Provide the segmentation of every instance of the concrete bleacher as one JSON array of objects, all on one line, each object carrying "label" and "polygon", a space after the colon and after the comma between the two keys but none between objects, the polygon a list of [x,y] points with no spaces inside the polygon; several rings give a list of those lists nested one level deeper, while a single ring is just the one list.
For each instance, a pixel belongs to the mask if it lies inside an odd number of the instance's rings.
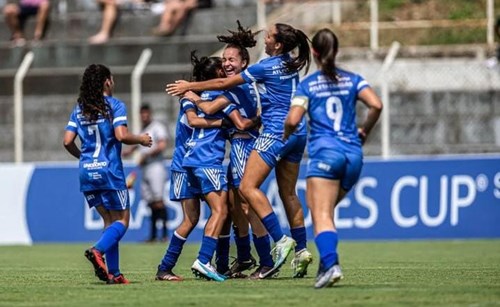
[{"label": "concrete bleacher", "polygon": [[[61,139],[69,114],[77,98],[81,75],[85,67],[92,63],[102,63],[108,65],[114,74],[116,83],[115,96],[123,100],[130,106],[130,75],[143,49],[148,48],[152,50],[152,56],[142,80],[142,99],[152,104],[157,117],[167,123],[172,133],[175,124],[176,108],[176,99],[165,94],[164,87],[166,83],[179,79],[189,79],[191,70],[190,59],[190,50],[197,50],[199,56],[212,54],[224,46],[216,40],[216,35],[225,33],[227,29],[235,29],[237,19],[245,25],[251,26],[256,23],[256,11],[255,2],[244,0],[214,0],[212,8],[195,10],[183,26],[170,37],[155,37],[150,34],[152,29],[158,22],[160,17],[145,10],[138,11],[122,10],[111,39],[106,45],[87,45],[87,38],[98,31],[102,15],[92,1],[67,1],[66,13],[60,14],[57,0],[53,2],[50,26],[45,39],[38,45],[13,48],[9,42],[10,34],[2,18],[0,22],[0,101],[0,132],[4,136],[0,146],[0,162],[14,161],[13,146],[14,142],[13,125],[13,77],[25,54],[29,51],[34,51],[34,60],[23,84],[24,90],[24,161],[47,161],[72,160],[61,146]],[[34,25],[34,20],[30,19],[27,24],[26,37],[30,38]]]},{"label": "concrete bleacher", "polygon": [[[215,36],[235,27],[235,22],[238,18],[243,25],[252,26],[256,23],[256,9],[254,0],[214,0],[214,8],[195,11],[185,26],[185,36],[178,32],[169,37],[154,37],[150,34],[151,28],[157,24],[159,18],[146,11],[122,11],[112,39],[106,45],[92,46],[87,44],[87,38],[96,32],[100,24],[100,14],[97,8],[88,7],[93,1],[69,1],[66,13],[61,15],[54,5],[51,26],[47,36],[41,45],[12,48],[8,42],[9,34],[2,19],[0,26],[0,132],[3,137],[0,143],[0,162],[14,161],[13,106],[13,77],[26,52],[33,51],[35,58],[24,82],[24,161],[50,161],[73,160],[62,148],[62,136],[70,112],[76,101],[81,75],[88,64],[97,62],[109,65],[115,77],[116,88],[115,95],[130,105],[130,78],[133,67],[144,48],[152,49],[152,57],[142,80],[142,99],[153,106],[156,117],[166,123],[173,135],[178,108],[177,100],[164,93],[165,84],[178,79],[189,79],[191,69],[189,52],[196,49],[200,55],[209,55],[220,50],[223,45],[217,42]],[[484,52],[483,47],[459,48],[454,46],[447,48],[402,48],[400,55],[390,72],[391,95],[393,108],[391,112],[393,155],[448,153],[500,152],[500,74],[483,66]],[[339,60],[341,66],[360,73],[379,91],[379,70],[388,47],[375,52],[362,48],[343,48]],[[381,155],[379,123],[364,148],[366,155]],[[34,25],[31,19],[27,30],[28,38]],[[173,138],[168,147],[167,157],[171,154]],[[439,57],[435,61],[421,60],[425,58]],[[455,112],[455,105],[461,105],[460,112]]]}]

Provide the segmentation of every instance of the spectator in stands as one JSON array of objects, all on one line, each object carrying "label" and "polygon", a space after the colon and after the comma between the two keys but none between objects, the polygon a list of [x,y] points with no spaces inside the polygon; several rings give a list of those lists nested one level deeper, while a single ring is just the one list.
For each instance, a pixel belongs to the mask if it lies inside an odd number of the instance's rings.
[{"label": "spectator in stands", "polygon": [[110,37],[116,21],[118,13],[118,0],[96,0],[99,4],[101,8],[103,13],[102,18],[101,27],[98,33],[88,39],[89,44],[103,44],[107,42]]},{"label": "spectator in stands", "polygon": [[211,0],[164,0],[164,9],[160,21],[159,25],[153,29],[153,34],[157,36],[167,36],[172,34],[179,26],[189,15],[194,9],[199,8],[207,8],[211,7]]},{"label": "spectator in stands", "polygon": [[14,3],[10,3],[5,6],[3,10],[3,14],[7,25],[11,31],[11,39],[15,46],[21,46],[25,44],[24,28],[27,18],[31,16],[36,16],[36,23],[33,38],[35,41],[39,41],[44,37],[47,27],[50,4],[49,0],[20,0],[18,4]]}]

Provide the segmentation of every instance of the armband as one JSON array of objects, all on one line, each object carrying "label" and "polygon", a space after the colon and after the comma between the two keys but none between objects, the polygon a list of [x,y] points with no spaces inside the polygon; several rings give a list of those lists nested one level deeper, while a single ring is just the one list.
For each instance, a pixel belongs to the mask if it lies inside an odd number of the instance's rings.
[{"label": "armband", "polygon": [[304,96],[297,96],[293,98],[291,102],[291,106],[298,106],[304,108],[306,111],[308,107],[308,98]]}]

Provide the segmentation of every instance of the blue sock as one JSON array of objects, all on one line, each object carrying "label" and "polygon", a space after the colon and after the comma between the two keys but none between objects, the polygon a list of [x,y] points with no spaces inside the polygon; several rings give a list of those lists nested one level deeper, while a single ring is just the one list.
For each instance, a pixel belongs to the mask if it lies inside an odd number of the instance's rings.
[{"label": "blue sock", "polygon": [[174,232],[172,236],[167,250],[159,266],[159,270],[165,271],[172,270],[176,263],[182,251],[184,245],[187,240],[176,233],[178,232]]},{"label": "blue sock", "polygon": [[262,266],[274,267],[274,263],[271,254],[271,245],[270,240],[268,235],[263,236],[261,237],[257,237],[254,233],[253,238],[253,240],[257,253],[259,257],[259,264]]},{"label": "blue sock", "polygon": [[113,274],[111,275],[116,276],[120,275],[119,264],[119,244],[118,242],[115,244],[106,252],[105,257],[108,270],[109,274]]},{"label": "blue sock", "polygon": [[273,212],[268,215],[262,219],[262,221],[269,234],[273,239],[274,243],[278,241],[282,238],[284,234],[281,228],[277,217],[274,212]]},{"label": "blue sock", "polygon": [[206,264],[210,262],[216,249],[218,240],[214,238],[206,236],[203,236],[201,247],[197,258],[201,263]]},{"label": "blue sock", "polygon": [[235,239],[237,250],[237,256],[238,260],[242,261],[246,261],[250,260],[251,254],[250,237],[251,236],[247,235],[243,237],[239,237],[236,233],[235,238]]},{"label": "blue sock", "polygon": [[321,262],[325,268],[329,268],[335,264],[338,264],[338,256],[337,251],[338,237],[336,231],[325,231],[320,233],[316,236],[315,241],[317,247],[320,255]]},{"label": "blue sock", "polygon": [[97,250],[103,253],[107,253],[107,251],[121,239],[125,233],[127,229],[121,222],[115,221],[109,227],[105,229],[101,236],[99,240],[94,246]]},{"label": "blue sock", "polygon": [[[225,235],[223,236],[219,236],[217,243],[216,252],[216,258],[215,262],[216,266],[218,272],[222,274],[226,273],[229,269],[229,263],[230,241],[230,235]],[[202,262],[205,263],[207,262]]]},{"label": "blue sock", "polygon": [[306,228],[304,227],[298,227],[300,228],[295,228],[291,229],[291,234],[292,238],[296,241],[297,245],[296,243],[295,251],[297,252],[301,250],[306,248],[307,241],[306,234]]}]

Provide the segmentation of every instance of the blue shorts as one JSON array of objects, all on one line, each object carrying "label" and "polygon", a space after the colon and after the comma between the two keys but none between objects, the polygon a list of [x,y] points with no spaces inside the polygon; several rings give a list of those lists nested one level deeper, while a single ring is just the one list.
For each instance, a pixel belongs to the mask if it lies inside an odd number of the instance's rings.
[{"label": "blue shorts", "polygon": [[191,176],[186,172],[181,172],[172,170],[170,180],[170,201],[180,201],[184,199],[195,199],[201,197],[201,191],[199,188],[198,183],[195,177]]},{"label": "blue shorts", "polygon": [[232,138],[231,143],[230,160],[228,170],[228,182],[230,186],[235,188],[239,188],[246,164],[252,150],[255,142],[255,138]]},{"label": "blue shorts", "polygon": [[128,190],[127,189],[123,190],[103,190],[87,191],[83,192],[86,200],[90,208],[99,206],[103,206],[109,210],[121,211],[125,210],[130,207],[129,197]]},{"label": "blue shorts", "polygon": [[190,167],[186,167],[187,172],[189,176],[194,176],[197,182],[197,186],[200,187],[202,195],[205,195],[211,192],[218,191],[227,191],[227,180],[226,175],[222,166],[218,167],[196,167],[198,168]]},{"label": "blue shorts", "polygon": [[264,133],[257,138],[254,148],[259,154],[262,159],[273,169],[279,161],[283,159],[293,163],[300,163],[304,153],[307,140],[307,135],[291,135],[285,144],[280,136],[274,134]]},{"label": "blue shorts", "polygon": [[359,179],[363,164],[363,156],[358,153],[353,153],[345,152],[329,149],[323,149],[319,154],[314,157],[309,157],[306,177],[318,177],[335,180],[340,180],[340,185],[344,190],[349,191]]}]

